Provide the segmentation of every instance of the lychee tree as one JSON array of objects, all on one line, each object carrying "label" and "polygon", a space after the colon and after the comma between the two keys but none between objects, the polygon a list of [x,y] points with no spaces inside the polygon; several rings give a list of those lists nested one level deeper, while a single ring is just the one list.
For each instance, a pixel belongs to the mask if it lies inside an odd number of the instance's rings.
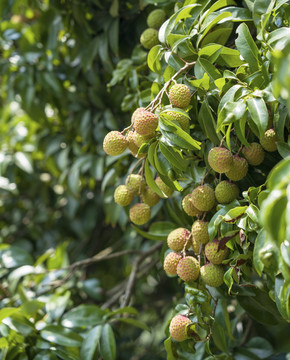
[{"label": "lychee tree", "polygon": [[[136,198],[125,210],[138,233],[151,240],[158,240],[157,231],[167,238],[160,254],[166,274],[184,285],[184,297],[176,307],[168,324],[166,345],[167,359],[265,359],[276,353],[268,336],[264,336],[261,323],[271,335],[275,325],[286,330],[290,317],[290,228],[289,207],[290,171],[289,112],[290,76],[287,61],[290,51],[288,19],[290,8],[288,1],[267,0],[225,1],[187,0],[174,3],[174,9],[165,2],[159,14],[162,24],[150,27],[154,13],[148,16],[148,27],[141,36],[141,46],[149,50],[144,65],[149,67],[147,89],[140,88],[131,107],[132,116],[126,128],[110,132],[104,140],[104,150],[119,151],[125,142],[132,155],[128,176],[140,178],[137,188],[130,187],[130,181],[126,181],[128,195],[134,192]],[[119,77],[116,69],[110,86],[126,78],[125,71]],[[147,202],[145,188],[157,197],[156,204]],[[145,79],[136,68],[139,84]],[[163,219],[163,223],[153,221],[157,214]],[[284,344],[281,353],[290,349]],[[128,86],[128,96],[133,90]],[[137,225],[145,225],[142,230]]]}]

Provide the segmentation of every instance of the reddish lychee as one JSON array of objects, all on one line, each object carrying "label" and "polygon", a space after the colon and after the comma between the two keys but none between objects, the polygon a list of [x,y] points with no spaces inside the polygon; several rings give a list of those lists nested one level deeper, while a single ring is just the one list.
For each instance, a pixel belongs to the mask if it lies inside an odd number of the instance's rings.
[{"label": "reddish lychee", "polygon": [[199,263],[194,257],[190,256],[186,256],[180,260],[177,266],[177,274],[182,280],[187,282],[196,280],[198,277],[200,268]]},{"label": "reddish lychee", "polygon": [[216,264],[220,264],[227,258],[229,251],[227,247],[226,247],[222,249],[218,250],[219,242],[217,239],[214,239],[214,240],[206,244],[205,249],[205,254],[207,258],[211,263]]},{"label": "reddish lychee", "polygon": [[233,162],[233,157],[231,152],[225,148],[220,147],[216,147],[211,149],[208,155],[208,160],[209,164],[213,170],[219,173],[224,173],[230,170],[231,167]]},{"label": "reddish lychee", "polygon": [[133,124],[136,132],[141,135],[145,136],[150,135],[155,132],[156,129],[158,125],[158,119],[157,115],[153,114],[153,113],[146,110],[141,110],[143,111],[138,111],[134,116],[134,120]]},{"label": "reddish lychee", "polygon": [[169,329],[170,334],[172,338],[176,341],[180,342],[184,341],[189,338],[187,334],[187,327],[191,322],[191,320],[187,317],[183,315],[175,315],[171,321]]},{"label": "reddish lychee", "polygon": [[182,257],[181,255],[174,252],[171,252],[165,257],[163,267],[167,275],[173,276],[177,274],[177,266]]}]

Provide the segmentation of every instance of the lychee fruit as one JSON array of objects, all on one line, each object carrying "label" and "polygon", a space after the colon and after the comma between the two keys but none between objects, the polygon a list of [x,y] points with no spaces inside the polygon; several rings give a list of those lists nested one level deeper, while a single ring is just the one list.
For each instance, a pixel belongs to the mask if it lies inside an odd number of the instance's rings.
[{"label": "lychee fruit", "polygon": [[193,240],[194,239],[201,244],[205,244],[208,243],[209,239],[208,227],[209,223],[206,221],[201,220],[197,220],[193,223],[191,232]]},{"label": "lychee fruit", "polygon": [[147,28],[141,35],[140,40],[140,42],[144,48],[148,50],[155,46],[159,44],[158,33],[159,32],[155,29],[151,28]]},{"label": "lychee fruit", "polygon": [[239,194],[239,189],[237,185],[228,181],[224,180],[226,181],[222,181],[216,186],[215,190],[215,194],[217,201],[221,204],[227,204],[231,202],[237,198]]},{"label": "lychee fruit", "polygon": [[233,163],[233,157],[231,152],[225,148],[219,147],[213,147],[209,152],[208,156],[208,160],[209,164],[213,170],[219,173],[224,173],[230,170],[231,167]]},{"label": "lychee fruit", "polygon": [[214,239],[214,240],[210,242],[205,245],[205,254],[207,258],[211,263],[216,264],[220,264],[227,258],[229,251],[227,247],[226,247],[223,249],[218,250],[219,242],[217,239]]},{"label": "lychee fruit", "polygon": [[277,146],[276,141],[277,143],[278,139],[274,130],[275,129],[270,129],[266,131],[260,140],[260,142],[262,146],[265,150],[269,152],[273,152],[277,150]]},{"label": "lychee fruit", "polygon": [[184,115],[183,114],[172,111],[168,111],[167,114],[168,115],[173,118],[173,120],[177,121],[182,129],[185,131],[187,131],[189,128],[189,118]]},{"label": "lychee fruit", "polygon": [[160,200],[160,198],[157,193],[155,193],[148,185],[141,193],[141,198],[144,203],[149,205],[151,207],[157,204]]},{"label": "lychee fruit", "polygon": [[198,210],[203,211],[209,211],[215,206],[216,202],[214,190],[209,186],[207,185],[201,185],[199,186],[193,190],[191,198],[193,204]]},{"label": "lychee fruit", "polygon": [[149,221],[151,214],[151,210],[149,206],[149,205],[142,203],[137,203],[131,207],[129,213],[129,217],[132,222],[137,225],[142,225]]},{"label": "lychee fruit", "polygon": [[247,160],[237,155],[236,155],[234,156],[233,157],[233,163],[230,170],[225,173],[225,174],[229,179],[234,181],[238,181],[244,178],[246,175],[248,171],[248,164]]},{"label": "lychee fruit", "polygon": [[130,204],[132,201],[134,197],[134,193],[133,189],[125,185],[120,185],[115,189],[114,196],[114,201],[118,204],[122,206],[126,206]]},{"label": "lychee fruit", "polygon": [[[138,152],[139,148],[135,143],[134,140],[134,136],[135,132],[131,131],[126,134],[126,138],[128,143],[128,148],[134,157],[135,156],[136,156]],[[142,157],[146,155],[147,154],[141,154],[143,155],[139,157]]]},{"label": "lychee fruit", "polygon": [[182,207],[186,214],[190,216],[198,216],[202,214],[202,211],[199,210],[193,205],[192,200],[192,194],[189,194],[185,196],[182,201]]},{"label": "lychee fruit", "polygon": [[147,24],[149,28],[158,29],[159,29],[166,19],[166,13],[161,9],[157,9],[150,12],[147,18]]},{"label": "lychee fruit", "polygon": [[203,281],[204,281],[206,285],[213,287],[218,287],[222,285],[223,283],[224,271],[222,266],[220,265],[216,265],[211,263],[207,263],[209,264],[206,264],[200,268],[200,274]]},{"label": "lychee fruit", "polygon": [[157,177],[155,180],[155,182],[160,189],[164,194],[165,195],[164,198],[169,197],[172,195],[174,190],[169,187],[164,183],[160,177]]},{"label": "lychee fruit", "polygon": [[137,108],[133,113],[131,117],[131,122],[133,125],[136,115],[140,112],[142,112],[146,109],[143,107],[139,107],[141,108]]},{"label": "lychee fruit", "polygon": [[142,110],[144,111],[138,111],[135,115],[133,124],[136,132],[141,135],[145,136],[150,135],[155,132],[156,129],[158,125],[158,119],[157,115],[153,114],[153,113],[146,110]]},{"label": "lychee fruit", "polygon": [[175,341],[181,342],[186,340],[189,338],[187,334],[187,327],[191,322],[191,320],[187,317],[183,315],[177,315],[172,318],[169,329],[170,335]]},{"label": "lychee fruit", "polygon": [[136,174],[131,174],[127,177],[126,181],[126,185],[134,190],[134,194],[136,196],[144,190],[146,186],[146,182],[144,178],[140,175]]},{"label": "lychee fruit", "polygon": [[265,153],[262,147],[259,143],[253,142],[254,143],[250,143],[248,147],[243,147],[242,152],[244,156],[249,164],[255,166],[259,165],[264,161]]},{"label": "lychee fruit", "polygon": [[190,239],[190,231],[189,231],[185,228],[177,228],[169,233],[167,240],[168,247],[174,251],[178,252],[183,250],[184,246],[186,245],[185,249],[187,250],[190,246],[189,237]]},{"label": "lychee fruit", "polygon": [[177,266],[177,274],[182,280],[187,282],[196,280],[198,277],[200,268],[199,263],[194,257],[190,256],[186,256],[180,260]]},{"label": "lychee fruit", "polygon": [[165,257],[163,267],[167,275],[173,276],[177,274],[177,266],[182,257],[181,255],[174,252],[171,252]]},{"label": "lychee fruit", "polygon": [[189,87],[183,84],[175,84],[170,88],[169,93],[169,99],[171,104],[179,108],[186,108],[189,104],[191,100],[191,95]]},{"label": "lychee fruit", "polygon": [[103,148],[106,153],[111,156],[114,156],[122,154],[126,149],[128,144],[126,138],[120,133],[122,132],[114,131],[110,131],[105,137],[103,143]]}]

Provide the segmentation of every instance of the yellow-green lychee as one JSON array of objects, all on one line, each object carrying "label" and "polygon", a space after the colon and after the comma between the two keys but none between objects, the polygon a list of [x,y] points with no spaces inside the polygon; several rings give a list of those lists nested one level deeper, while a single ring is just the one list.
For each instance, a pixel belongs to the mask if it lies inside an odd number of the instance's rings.
[{"label": "yellow-green lychee", "polygon": [[146,186],[146,182],[144,178],[140,175],[136,174],[131,174],[127,177],[126,181],[126,185],[133,189],[134,193],[135,197],[136,196],[144,190]]},{"label": "yellow-green lychee", "polygon": [[207,185],[201,185],[199,186],[193,190],[191,198],[194,206],[199,210],[202,211],[209,211],[215,206],[216,202],[214,190],[209,186]]},{"label": "yellow-green lychee", "polygon": [[137,203],[131,207],[129,213],[129,217],[132,222],[137,225],[142,225],[148,222],[150,218],[151,214],[151,210],[149,206],[149,205],[142,203]]},{"label": "yellow-green lychee", "polygon": [[174,120],[178,122],[181,128],[185,131],[187,131],[189,128],[189,118],[186,116],[180,113],[172,111],[168,111],[166,114],[173,118],[171,119]]},{"label": "yellow-green lychee", "polygon": [[149,28],[158,29],[159,29],[166,19],[166,13],[161,9],[157,9],[150,12],[147,18],[147,24]]},{"label": "yellow-green lychee", "polygon": [[277,146],[276,141],[277,143],[278,139],[274,130],[275,129],[270,129],[266,131],[260,140],[260,142],[262,146],[265,150],[269,152],[273,152],[277,150]]},{"label": "yellow-green lychee", "polygon": [[200,274],[202,279],[205,283],[207,285],[213,287],[218,287],[222,285],[223,284],[224,272],[223,267],[220,265],[216,265],[211,263],[207,263],[209,264],[206,264],[200,268]]},{"label": "yellow-green lychee", "polygon": [[144,48],[148,50],[155,46],[159,44],[158,33],[159,32],[155,29],[151,28],[147,28],[141,35],[140,40],[140,42]]},{"label": "yellow-green lychee", "polygon": [[199,210],[193,205],[192,200],[192,194],[189,194],[185,196],[182,201],[182,207],[184,211],[185,211],[187,215],[192,216],[198,216],[202,214],[202,211]]},{"label": "yellow-green lychee", "polygon": [[250,165],[257,166],[261,164],[264,161],[265,153],[262,146],[258,143],[254,142],[252,143],[250,143],[248,147],[243,147],[242,152],[247,161]]},{"label": "yellow-green lychee", "polygon": [[191,320],[187,317],[183,315],[177,315],[172,318],[169,329],[170,335],[175,341],[180,342],[187,340],[189,338],[187,334],[187,327],[190,323],[191,325]]},{"label": "yellow-green lychee", "polygon": [[114,196],[114,201],[118,204],[122,206],[126,206],[130,204],[132,201],[134,197],[134,193],[133,189],[125,185],[120,185],[115,189]]},{"label": "yellow-green lychee", "polygon": [[130,131],[126,134],[126,138],[128,143],[128,148],[133,156],[140,158],[146,156],[146,154],[140,154],[138,157],[137,155],[139,148],[136,144],[134,140],[134,136],[135,132],[131,131]]},{"label": "yellow-green lychee", "polygon": [[190,231],[189,231],[185,228],[178,228],[170,232],[167,238],[167,243],[169,248],[176,252],[182,251],[185,247],[186,251],[190,246],[190,240],[189,242],[190,236]]},{"label": "yellow-green lychee", "polygon": [[231,167],[233,163],[233,158],[232,154],[228,149],[220,147],[213,147],[209,152],[208,156],[208,160],[209,164],[213,170],[219,173],[224,173],[230,170]]},{"label": "yellow-green lychee", "polygon": [[237,185],[228,181],[224,180],[225,181],[222,181],[216,186],[215,191],[215,195],[218,202],[218,203],[223,204],[227,204],[238,198],[239,193],[239,189]]},{"label": "yellow-green lychee", "polygon": [[233,157],[233,163],[230,170],[225,173],[225,174],[230,180],[234,181],[238,181],[242,179],[247,175],[248,169],[248,164],[247,160],[237,155],[236,155],[234,156]]},{"label": "yellow-green lychee", "polygon": [[146,109],[143,107],[139,107],[141,108],[137,108],[133,113],[131,117],[131,122],[133,125],[136,115],[140,112],[142,112]]},{"label": "yellow-green lychee", "polygon": [[209,223],[209,222],[201,220],[197,220],[193,223],[191,231],[192,237],[194,239],[201,244],[205,244],[208,243],[209,239],[208,227]]},{"label": "yellow-green lychee", "polygon": [[155,180],[155,182],[159,188],[164,194],[164,198],[169,197],[172,195],[174,190],[169,187],[164,183],[160,177],[157,177]]},{"label": "yellow-green lychee", "polygon": [[110,131],[105,137],[103,143],[103,148],[105,152],[109,155],[114,156],[122,154],[126,149],[128,144],[126,138],[120,133],[122,132],[114,131]]},{"label": "yellow-green lychee", "polygon": [[227,247],[225,247],[222,249],[218,250],[219,242],[217,239],[214,239],[214,240],[210,242],[205,245],[205,254],[207,258],[211,263],[216,264],[220,264],[227,258],[229,251]]},{"label": "yellow-green lychee", "polygon": [[145,186],[147,187],[141,192],[141,198],[144,203],[149,205],[151,207],[157,204],[160,200],[160,198],[157,193],[155,193],[149,186]]},{"label": "yellow-green lychee", "polygon": [[173,276],[177,274],[177,266],[182,257],[181,255],[174,252],[171,252],[165,257],[163,267],[167,275]]},{"label": "yellow-green lychee", "polygon": [[146,110],[144,110],[136,113],[134,117],[134,121],[133,124],[136,132],[141,135],[145,136],[150,135],[155,132],[156,129],[158,125],[158,119],[157,115],[153,114],[153,113]]},{"label": "yellow-green lychee", "polygon": [[183,84],[175,84],[170,88],[169,93],[169,99],[171,104],[179,108],[186,108],[189,104],[191,100],[191,95],[190,90],[188,86]]},{"label": "yellow-green lychee", "polygon": [[196,280],[198,277],[200,268],[199,263],[194,257],[190,256],[186,256],[180,260],[177,266],[177,274],[182,280],[187,282]]}]

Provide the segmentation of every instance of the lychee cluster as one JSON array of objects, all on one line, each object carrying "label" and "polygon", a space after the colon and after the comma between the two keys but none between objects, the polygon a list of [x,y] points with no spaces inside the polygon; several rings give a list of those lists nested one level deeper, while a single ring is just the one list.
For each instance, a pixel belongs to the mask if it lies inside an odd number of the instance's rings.
[{"label": "lychee cluster", "polygon": [[161,9],[157,9],[150,12],[147,18],[147,22],[148,28],[142,32],[140,39],[140,42],[145,49],[149,50],[154,46],[159,44],[158,34],[158,30],[164,22],[166,19],[166,13]]}]

